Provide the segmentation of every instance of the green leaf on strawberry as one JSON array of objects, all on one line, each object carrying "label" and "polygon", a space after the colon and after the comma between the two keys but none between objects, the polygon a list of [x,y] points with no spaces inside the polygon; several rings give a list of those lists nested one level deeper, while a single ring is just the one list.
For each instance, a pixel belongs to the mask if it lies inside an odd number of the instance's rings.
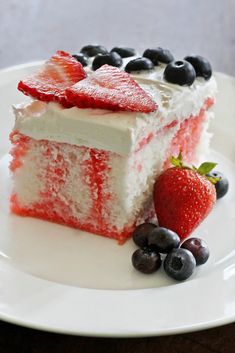
[{"label": "green leaf on strawberry", "polygon": [[206,178],[214,184],[216,184],[219,180],[220,182],[221,178],[211,177],[213,176],[206,175]]},{"label": "green leaf on strawberry", "polygon": [[218,163],[209,162],[205,162],[203,163],[197,168],[197,172],[202,175],[206,175],[208,173],[213,169],[214,169],[217,164]]}]

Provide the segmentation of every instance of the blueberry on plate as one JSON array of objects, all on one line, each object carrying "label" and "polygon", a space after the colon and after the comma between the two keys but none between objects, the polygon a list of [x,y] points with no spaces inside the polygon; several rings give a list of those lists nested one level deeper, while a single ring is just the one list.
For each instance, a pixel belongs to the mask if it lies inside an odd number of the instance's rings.
[{"label": "blueberry on plate", "polygon": [[160,254],[152,250],[152,249],[145,248],[143,249],[138,249],[133,253],[132,258],[132,263],[135,269],[136,269],[141,272],[146,274],[150,274],[157,271],[160,268],[161,264],[161,258]]},{"label": "blueberry on plate", "polygon": [[211,65],[208,60],[201,56],[197,55],[189,55],[184,58],[184,60],[188,61],[194,68],[197,76],[203,77],[205,80],[209,80],[212,74],[212,69]]},{"label": "blueberry on plate", "polygon": [[155,67],[154,66],[151,60],[147,58],[141,57],[132,60],[128,62],[125,68],[125,71],[129,73],[129,72],[136,71],[147,70],[151,70]]},{"label": "blueberry on plate", "polygon": [[83,67],[87,66],[88,64],[88,56],[86,56],[86,55],[82,53],[80,53],[72,55],[77,61],[81,63]]},{"label": "blueberry on plate", "polygon": [[157,66],[159,62],[167,64],[174,60],[174,58],[172,54],[168,49],[164,49],[160,47],[156,47],[158,48],[150,49],[146,49],[143,54],[143,57],[145,57],[151,60],[155,66]]},{"label": "blueberry on plate", "polygon": [[152,230],[148,237],[148,245],[153,248],[157,251],[161,253],[168,253],[174,249],[174,248],[178,248],[180,244],[180,239],[177,233],[166,228],[162,227],[156,227],[156,228]]},{"label": "blueberry on plate", "polygon": [[196,266],[196,261],[192,253],[188,250],[181,248],[177,248],[179,249],[173,249],[166,257],[164,261],[164,269],[167,275],[172,278],[178,281],[182,281],[188,279],[193,273]]},{"label": "blueberry on plate", "polygon": [[139,225],[135,228],[135,229],[132,236],[133,238],[134,243],[141,248],[149,246],[148,245],[148,239],[150,235],[150,234],[156,227],[157,226],[151,223],[144,223]]},{"label": "blueberry on plate", "polygon": [[92,57],[97,55],[98,54],[107,54],[108,52],[108,51],[104,46],[98,45],[86,45],[79,51],[82,53],[88,56],[88,57]]},{"label": "blueberry on plate", "polygon": [[132,57],[130,56],[135,56],[136,54],[136,53],[135,49],[127,47],[115,47],[110,51],[112,52],[116,52],[123,58]]},{"label": "blueberry on plate", "polygon": [[117,53],[115,52],[111,52],[113,53],[103,54],[99,54],[96,56],[95,57],[92,63],[92,69],[95,70],[106,64],[111,66],[120,67],[122,64],[122,60],[121,56]]},{"label": "blueberry on plate", "polygon": [[196,265],[200,265],[204,264],[208,260],[210,253],[209,254],[209,249],[205,241],[199,238],[197,238],[193,237],[195,238],[190,238],[186,240],[181,244],[181,248],[189,250],[193,255],[196,261]]},{"label": "blueberry on plate", "polygon": [[227,178],[221,173],[218,171],[211,171],[211,172],[207,174],[207,176],[215,178],[220,178],[220,180],[216,182],[215,186],[216,190],[217,199],[222,198],[228,192],[229,186],[229,182]]},{"label": "blueberry on plate", "polygon": [[181,61],[173,61],[169,63],[166,67],[164,71],[164,76],[165,80],[171,83],[177,84],[180,85],[186,85],[190,86],[194,81],[196,77],[196,74],[194,69],[192,65],[188,62],[184,60],[179,60]]}]

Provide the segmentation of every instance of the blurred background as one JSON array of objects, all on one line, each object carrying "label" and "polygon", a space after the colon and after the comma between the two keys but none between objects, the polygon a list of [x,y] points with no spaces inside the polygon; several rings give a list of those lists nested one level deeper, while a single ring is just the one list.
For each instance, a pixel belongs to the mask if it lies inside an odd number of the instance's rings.
[{"label": "blurred background", "polygon": [[74,54],[84,45],[96,43],[105,45],[109,50],[114,46],[124,45],[136,48],[142,54],[143,50],[149,47],[161,46],[172,50],[177,58],[181,58],[190,53],[200,54],[208,58],[215,69],[235,76],[235,0],[86,0],[0,0],[0,68],[36,60],[44,59],[50,56],[58,49],[66,50]]}]

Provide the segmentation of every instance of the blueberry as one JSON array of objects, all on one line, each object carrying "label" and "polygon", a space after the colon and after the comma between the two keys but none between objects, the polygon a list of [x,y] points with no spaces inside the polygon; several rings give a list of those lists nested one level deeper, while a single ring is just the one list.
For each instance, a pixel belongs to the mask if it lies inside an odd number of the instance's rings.
[{"label": "blueberry", "polygon": [[163,227],[156,227],[156,228],[152,230],[148,237],[148,245],[153,248],[157,251],[161,253],[168,253],[174,249],[174,248],[178,248],[180,244],[180,239],[177,233]]},{"label": "blueberry", "polygon": [[172,250],[166,257],[164,261],[164,269],[168,276],[169,276],[179,281],[185,280],[190,277],[193,273],[196,265],[196,261],[194,257],[191,252],[185,249],[180,248]]},{"label": "blueberry", "polygon": [[72,55],[76,60],[82,64],[83,67],[84,65],[84,67],[88,65],[88,56],[85,55],[81,53],[76,54]]},{"label": "blueberry", "polygon": [[98,54],[106,54],[108,53],[107,49],[103,46],[99,45],[86,45],[88,46],[84,46],[80,51],[82,53],[90,57],[96,56]]},{"label": "blueberry", "polygon": [[136,71],[146,70],[150,70],[154,68],[154,66],[151,60],[147,59],[149,58],[140,57],[132,60],[128,62],[125,68],[125,71],[129,73],[129,72]]},{"label": "blueberry", "polygon": [[146,274],[150,274],[156,271],[160,268],[161,264],[161,258],[160,254],[150,249],[146,248],[142,249],[138,249],[133,253],[132,258],[132,263],[135,269],[136,269],[141,272]]},{"label": "blueberry", "polygon": [[165,80],[171,83],[182,85],[188,85],[190,86],[194,81],[196,77],[196,74],[194,69],[192,65],[188,62],[184,60],[180,60],[182,61],[174,61],[168,64],[165,69],[164,72],[164,76]]},{"label": "blueberry", "polygon": [[227,178],[221,173],[218,171],[213,171],[207,174],[207,176],[210,176],[216,178],[220,178],[220,180],[216,182],[215,186],[216,190],[217,199],[222,198],[228,191],[229,186],[229,182]]},{"label": "blueberry", "polygon": [[196,265],[200,265],[205,263],[208,260],[209,256],[209,250],[207,245],[206,242],[199,238],[189,238],[181,244],[181,248],[183,248],[189,250],[193,255],[196,261]]},{"label": "blueberry", "polygon": [[136,53],[135,49],[127,47],[115,47],[110,51],[112,52],[116,52],[123,58],[131,57],[132,56],[136,55]]},{"label": "blueberry", "polygon": [[172,54],[169,50],[161,48],[162,47],[156,47],[158,48],[150,49],[146,49],[143,54],[143,57],[145,57],[151,60],[155,66],[157,66],[159,62],[167,64],[174,60],[174,58]]},{"label": "blueberry", "polygon": [[111,66],[120,67],[122,64],[122,60],[121,56],[117,53],[115,52],[111,52],[113,53],[103,54],[99,54],[96,56],[95,57],[92,64],[92,69],[95,70],[106,64],[110,65]]},{"label": "blueberry", "polygon": [[193,68],[194,67],[196,74],[196,76],[202,76],[205,80],[209,80],[212,74],[212,68],[210,63],[204,57],[197,55],[189,55],[191,56],[187,56],[183,59],[185,60],[192,64]]},{"label": "blueberry", "polygon": [[148,238],[150,234],[156,227],[157,226],[151,223],[144,223],[139,225],[135,228],[135,229],[133,233],[133,240],[136,245],[142,248],[148,246]]}]

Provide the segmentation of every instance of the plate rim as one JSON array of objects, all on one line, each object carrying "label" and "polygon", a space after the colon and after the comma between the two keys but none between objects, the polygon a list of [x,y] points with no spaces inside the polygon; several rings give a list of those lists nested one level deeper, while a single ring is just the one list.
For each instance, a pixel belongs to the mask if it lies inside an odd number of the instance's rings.
[{"label": "plate rim", "polygon": [[235,320],[235,316],[233,315],[225,319],[219,319],[211,321],[206,322],[202,324],[199,323],[191,326],[181,326],[175,329],[168,329],[152,331],[140,332],[139,331],[133,332],[110,332],[98,331],[94,333],[86,330],[82,331],[82,330],[77,331],[69,329],[57,328],[44,324],[40,324],[29,322],[22,320],[13,318],[7,315],[2,315],[0,312],[0,320],[1,320],[7,323],[23,327],[29,329],[38,330],[44,332],[59,334],[64,335],[79,336],[99,338],[136,338],[153,337],[172,336],[191,333],[203,331],[212,329],[233,323]]},{"label": "plate rim", "polygon": [[[202,323],[197,323],[190,326],[182,326],[174,328],[162,329],[156,328],[150,331],[149,330],[140,332],[141,331],[121,331],[117,332],[107,331],[106,332],[97,330],[96,332],[92,332],[74,329],[70,329],[47,326],[46,324],[33,322],[29,320],[12,316],[3,312],[0,304],[0,319],[10,323],[30,328],[42,330],[43,331],[74,335],[81,335],[91,337],[115,337],[119,338],[124,337],[138,337],[172,335],[203,330],[227,324],[235,320],[235,311],[232,315],[219,318],[215,320],[209,320]],[[42,60],[38,61],[33,61],[0,69],[0,75],[10,72],[18,71],[31,68],[43,64]],[[140,292],[152,290],[152,288],[144,289],[114,290],[76,288],[76,290],[102,292],[131,292],[136,291]],[[224,79],[229,79],[235,82],[235,77],[219,72],[215,73]],[[50,282],[27,273],[23,273],[28,277],[30,277],[37,281]],[[63,284],[53,283],[53,284],[61,286],[68,286]],[[155,290],[159,290],[161,288],[155,288]],[[1,305],[1,298],[0,303]]]}]

